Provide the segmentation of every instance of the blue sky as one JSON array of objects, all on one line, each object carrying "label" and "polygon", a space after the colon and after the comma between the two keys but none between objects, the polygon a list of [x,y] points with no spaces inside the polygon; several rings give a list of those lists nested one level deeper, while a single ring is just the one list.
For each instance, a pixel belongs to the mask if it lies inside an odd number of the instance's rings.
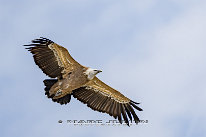
[{"label": "blue sky", "polygon": [[[206,124],[206,111],[205,107],[206,101],[206,58],[205,54],[206,48],[206,7],[206,2],[202,0],[144,0],[130,0],[126,1],[122,0],[117,1],[113,0],[96,1],[96,0],[24,0],[15,1],[7,0],[0,0],[0,38],[1,42],[0,51],[1,66],[0,69],[0,94],[1,98],[0,103],[0,123],[0,137],[7,137],[14,136],[18,137],[39,136],[49,136],[51,137],[60,136],[64,137],[69,136],[97,136],[101,137],[106,136],[137,136],[146,137],[150,136],[171,137],[205,137]],[[58,125],[57,120],[80,119],[100,119],[107,120],[112,119],[108,115],[92,111],[90,108],[73,98],[68,105],[62,106],[46,98],[44,91],[43,80],[47,78],[35,64],[31,55],[21,46],[27,44],[33,39],[41,36],[46,37],[67,48],[73,57],[79,62],[84,65],[103,70],[98,76],[103,81],[118,90],[131,99],[141,103],[142,112],[136,112],[141,119],[148,119],[149,123],[131,127],[119,126],[74,126],[63,123]]]}]

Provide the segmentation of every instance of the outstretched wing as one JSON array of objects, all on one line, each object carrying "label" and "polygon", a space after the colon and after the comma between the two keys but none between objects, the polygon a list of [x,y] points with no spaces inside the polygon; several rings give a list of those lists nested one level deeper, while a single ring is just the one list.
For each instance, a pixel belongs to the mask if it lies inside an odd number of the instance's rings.
[{"label": "outstretched wing", "polygon": [[66,74],[70,72],[76,67],[81,66],[80,64],[73,59],[67,50],[63,47],[46,38],[39,37],[41,38],[39,39],[32,40],[32,44],[28,45],[23,45],[25,46],[29,46],[27,49],[33,54],[34,60],[35,62],[44,73],[52,78],[59,77],[63,77],[65,73]]},{"label": "outstretched wing", "polygon": [[73,96],[82,102],[86,104],[87,104],[88,107],[92,108],[92,109],[100,112],[107,113],[111,116],[113,116],[115,119],[118,118],[119,122],[122,123],[122,116],[126,124],[129,125],[129,122],[127,116],[128,116],[130,120],[134,119],[135,123],[139,123],[139,119],[135,112],[133,108],[137,109],[137,110],[141,111],[143,110],[136,105],[137,104],[139,104],[129,99],[116,90],[107,85],[100,80],[96,77],[84,86],[80,88],[73,91]]}]

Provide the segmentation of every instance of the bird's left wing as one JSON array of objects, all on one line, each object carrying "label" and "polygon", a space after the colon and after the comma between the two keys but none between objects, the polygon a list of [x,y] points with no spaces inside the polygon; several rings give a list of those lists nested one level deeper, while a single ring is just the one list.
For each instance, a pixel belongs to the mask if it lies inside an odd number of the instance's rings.
[{"label": "bird's left wing", "polygon": [[100,80],[96,77],[93,77],[95,78],[82,87],[73,91],[73,96],[82,102],[86,104],[87,104],[88,107],[92,108],[92,109],[100,112],[107,113],[111,116],[113,116],[115,119],[118,118],[119,122],[122,123],[122,116],[126,124],[129,125],[129,122],[127,117],[127,115],[132,122],[132,116],[136,124],[137,123],[139,122],[139,119],[135,112],[133,108],[137,109],[137,110],[141,111],[143,110],[136,105],[136,104],[140,104],[129,99],[116,90],[107,85]]},{"label": "bird's left wing", "polygon": [[35,62],[44,73],[52,78],[59,77],[63,77],[67,75],[67,73],[71,72],[75,67],[80,67],[81,65],[72,58],[67,49],[61,46],[46,38],[42,38],[42,36],[40,39],[36,39],[32,41],[32,44],[28,45],[23,45],[29,47],[25,49],[27,49],[33,54],[34,60]]}]

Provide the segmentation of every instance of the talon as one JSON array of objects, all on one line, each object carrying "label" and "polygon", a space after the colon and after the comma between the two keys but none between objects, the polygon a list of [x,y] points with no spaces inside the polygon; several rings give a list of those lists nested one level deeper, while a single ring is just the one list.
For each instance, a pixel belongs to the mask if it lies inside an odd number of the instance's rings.
[{"label": "talon", "polygon": [[56,96],[58,96],[62,94],[62,91],[60,90],[58,90],[55,95]]}]

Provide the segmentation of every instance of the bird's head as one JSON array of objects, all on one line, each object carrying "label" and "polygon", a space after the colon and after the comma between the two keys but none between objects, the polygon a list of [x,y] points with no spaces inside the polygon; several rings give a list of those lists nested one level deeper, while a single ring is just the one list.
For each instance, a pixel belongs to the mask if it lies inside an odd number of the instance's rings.
[{"label": "bird's head", "polygon": [[92,80],[96,74],[101,73],[99,72],[103,72],[100,70],[89,68],[87,68],[84,73],[85,73],[85,74],[89,80]]}]

